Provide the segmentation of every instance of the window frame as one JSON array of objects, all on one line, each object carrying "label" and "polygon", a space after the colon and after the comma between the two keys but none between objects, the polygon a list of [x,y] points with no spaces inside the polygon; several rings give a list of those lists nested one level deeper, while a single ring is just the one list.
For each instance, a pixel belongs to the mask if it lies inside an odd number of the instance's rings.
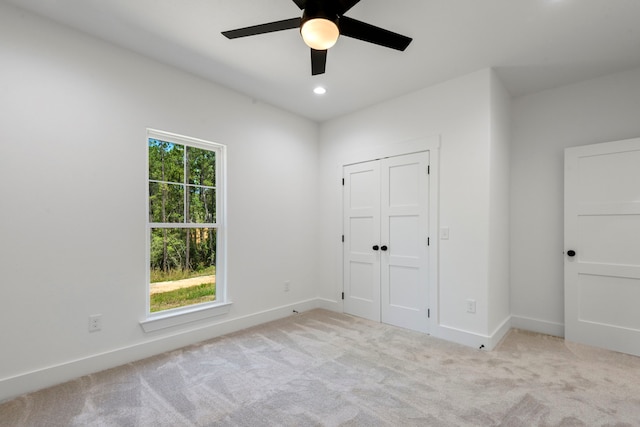
[{"label": "window frame", "polygon": [[[145,183],[145,237],[146,241],[145,262],[146,293],[145,316],[140,323],[145,332],[149,332],[228,313],[231,303],[228,299],[227,289],[226,264],[227,255],[226,234],[226,146],[222,144],[163,131],[147,128],[145,143],[146,154]],[[216,248],[216,297],[214,301],[201,303],[150,313],[150,266],[151,250],[150,237],[152,228],[181,228],[188,229],[201,227],[215,228],[217,237]],[[216,152],[215,183],[216,217],[214,223],[159,223],[151,222],[149,216],[149,139],[154,139],[185,146]],[[187,182],[185,188],[189,187]]]}]

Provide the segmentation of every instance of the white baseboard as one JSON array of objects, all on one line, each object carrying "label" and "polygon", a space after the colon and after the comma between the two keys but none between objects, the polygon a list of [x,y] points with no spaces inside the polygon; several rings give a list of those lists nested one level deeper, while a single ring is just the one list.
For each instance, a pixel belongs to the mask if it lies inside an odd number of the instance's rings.
[{"label": "white baseboard", "polygon": [[493,350],[511,328],[511,317],[508,317],[501,323],[491,335],[484,335],[444,325],[439,325],[436,331],[432,331],[432,335],[436,337],[471,347],[488,351]]},{"label": "white baseboard", "polygon": [[321,308],[327,310],[336,312],[343,313],[343,303],[340,299],[340,301],[336,301],[322,298],[318,298],[317,300],[316,298],[317,306],[316,308]]},{"label": "white baseboard", "polygon": [[[37,390],[61,383],[86,375],[132,362],[226,334],[234,332],[291,315],[294,310],[302,312],[317,308],[343,313],[342,301],[337,301],[321,298],[315,298],[294,303],[212,324],[137,344],[132,346],[116,349],[103,353],[36,370],[0,380],[0,402]],[[498,344],[511,327],[562,337],[564,336],[564,325],[520,316],[510,316],[490,335],[483,335],[443,325],[438,326],[432,335],[439,338],[465,345],[490,351]]]},{"label": "white baseboard", "polygon": [[508,316],[495,330],[489,337],[489,345],[487,346],[489,350],[493,350],[500,342],[506,335],[513,326],[512,323],[512,317]]},{"label": "white baseboard", "polygon": [[512,319],[511,326],[514,328],[560,337],[564,337],[564,324],[552,322],[520,316],[512,315]]},{"label": "white baseboard", "polygon": [[444,325],[439,325],[436,331],[431,331],[431,335],[436,337],[442,339],[460,344],[478,349],[482,346],[487,347],[488,337],[468,331]]},{"label": "white baseboard", "polygon": [[512,315],[503,321],[495,330],[491,335],[484,335],[451,327],[441,324],[433,335],[440,338],[472,347],[479,348],[484,345],[483,349],[489,351],[495,348],[508,332],[511,328],[515,328],[560,337],[564,337],[564,325],[559,323],[550,322],[521,316]]},{"label": "white baseboard", "polygon": [[0,380],[0,403],[23,394],[72,380],[76,378],[139,360],[206,340],[292,315],[294,310],[301,312],[317,308],[324,308],[335,311],[342,311],[337,302],[321,299],[310,299],[227,320],[152,340],[79,359],[74,360],[6,378]]}]

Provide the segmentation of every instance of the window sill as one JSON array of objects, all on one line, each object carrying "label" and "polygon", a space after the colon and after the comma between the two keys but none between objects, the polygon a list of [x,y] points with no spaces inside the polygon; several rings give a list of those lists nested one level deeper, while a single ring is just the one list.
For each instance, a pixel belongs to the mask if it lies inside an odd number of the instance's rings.
[{"label": "window sill", "polygon": [[151,314],[144,320],[139,323],[145,332],[152,332],[163,329],[181,325],[193,322],[200,320],[227,314],[230,310],[231,302],[225,302],[196,306],[182,309],[170,310],[164,312]]}]

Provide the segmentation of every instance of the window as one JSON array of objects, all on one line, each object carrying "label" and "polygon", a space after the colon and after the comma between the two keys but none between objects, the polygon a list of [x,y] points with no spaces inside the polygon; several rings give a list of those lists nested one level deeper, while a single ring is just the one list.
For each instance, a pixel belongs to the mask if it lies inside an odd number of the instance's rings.
[{"label": "window", "polygon": [[160,314],[173,316],[208,308],[225,303],[224,260],[224,199],[224,181],[225,149],[223,145],[149,129],[147,135],[148,162],[147,221],[147,247],[149,294],[148,303],[148,317],[153,318]]}]

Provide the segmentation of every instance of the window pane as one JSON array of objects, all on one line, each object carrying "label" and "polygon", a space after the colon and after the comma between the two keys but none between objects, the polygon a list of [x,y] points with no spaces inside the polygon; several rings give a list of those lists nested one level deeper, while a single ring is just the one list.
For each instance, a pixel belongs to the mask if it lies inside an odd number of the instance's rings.
[{"label": "window pane", "polygon": [[150,296],[151,312],[159,311],[212,301],[216,300],[216,254],[217,230],[212,228],[170,229],[152,228],[150,246],[150,269],[151,273]]},{"label": "window pane", "polygon": [[170,223],[184,222],[184,187],[180,185],[151,182],[149,184],[149,222]]},{"label": "window pane", "polygon": [[215,190],[213,189],[200,187],[189,187],[189,222],[196,223],[215,223],[216,219],[215,204]]},{"label": "window pane", "polygon": [[215,152],[192,147],[187,147],[188,182],[190,184],[205,186],[215,186],[215,166]]},{"label": "window pane", "polygon": [[149,179],[154,180],[180,183],[184,183],[184,146],[151,138],[148,140],[149,158]]}]

